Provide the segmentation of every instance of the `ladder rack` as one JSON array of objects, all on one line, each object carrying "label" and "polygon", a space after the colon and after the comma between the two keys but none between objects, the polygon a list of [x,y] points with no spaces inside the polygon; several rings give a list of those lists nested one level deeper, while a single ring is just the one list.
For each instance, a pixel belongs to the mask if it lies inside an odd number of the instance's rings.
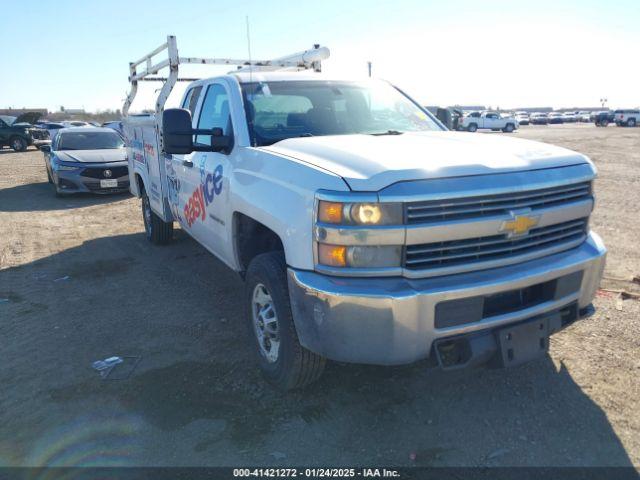
[{"label": "ladder rack", "polygon": [[[167,100],[177,81],[195,81],[199,78],[179,78],[178,72],[180,64],[216,65],[232,65],[242,67],[256,68],[256,71],[272,71],[284,69],[305,70],[312,69],[317,72],[321,72],[321,61],[330,57],[328,48],[316,45],[311,49],[271,60],[263,60],[215,58],[179,57],[175,35],[169,35],[166,42],[138,60],[129,64],[129,80],[131,87],[123,106],[123,116],[127,117],[129,109],[135,98],[139,81],[160,81],[164,82],[157,99],[155,109],[157,122],[161,122],[162,111]],[[154,64],[152,58],[166,50],[169,57]],[[168,77],[157,77],[158,71],[169,67]],[[144,70],[138,70],[144,63]]]}]

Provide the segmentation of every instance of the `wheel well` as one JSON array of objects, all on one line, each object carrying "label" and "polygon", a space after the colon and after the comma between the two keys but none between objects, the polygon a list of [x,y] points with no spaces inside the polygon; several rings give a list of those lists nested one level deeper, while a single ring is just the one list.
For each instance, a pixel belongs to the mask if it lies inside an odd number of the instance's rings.
[{"label": "wheel well", "polygon": [[242,272],[246,271],[252,259],[261,254],[274,251],[285,251],[280,237],[275,232],[261,223],[241,213],[237,212],[233,216],[235,245]]},{"label": "wheel well", "polygon": [[135,180],[138,188],[138,192],[139,192],[141,196],[144,191],[145,193],[145,188],[144,183],[142,179],[141,175],[140,175],[136,173],[135,176]]}]

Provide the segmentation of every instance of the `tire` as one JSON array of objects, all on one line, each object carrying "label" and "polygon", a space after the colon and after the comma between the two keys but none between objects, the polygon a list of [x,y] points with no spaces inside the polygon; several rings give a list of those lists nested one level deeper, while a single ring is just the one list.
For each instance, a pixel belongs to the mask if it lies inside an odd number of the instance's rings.
[{"label": "tire", "polygon": [[151,209],[149,199],[145,191],[143,189],[142,196],[142,211],[146,237],[150,242],[156,245],[163,245],[167,244],[171,241],[173,234],[173,222],[165,222]]},{"label": "tire", "polygon": [[626,126],[629,127],[634,127],[636,126],[636,122],[635,118],[629,118],[628,120],[627,118]]},{"label": "tire", "polygon": [[511,123],[508,123],[503,130],[503,132],[507,133],[511,133],[515,130],[515,126]]},{"label": "tire", "polygon": [[58,198],[60,198],[64,197],[64,195],[62,191],[58,186],[58,185],[54,179],[52,178],[50,183],[51,183],[52,186],[54,191],[54,195]]},{"label": "tire", "polygon": [[477,131],[477,124],[473,123],[471,123],[467,128],[468,132],[472,132],[472,133]]},{"label": "tire", "polygon": [[12,149],[16,152],[22,152],[27,150],[28,146],[27,142],[22,138],[20,137],[13,137],[11,138],[10,139],[10,145]]},{"label": "tire", "polygon": [[286,272],[286,263],[282,252],[271,252],[256,256],[251,262],[246,274],[245,293],[246,322],[251,343],[261,371],[266,380],[279,390],[286,391],[303,387],[317,380],[323,372],[327,359],[304,348],[299,342],[295,327],[291,310]]},{"label": "tire", "polygon": [[603,127],[607,127],[609,123],[610,122],[606,119],[602,120],[601,119],[600,126]]}]

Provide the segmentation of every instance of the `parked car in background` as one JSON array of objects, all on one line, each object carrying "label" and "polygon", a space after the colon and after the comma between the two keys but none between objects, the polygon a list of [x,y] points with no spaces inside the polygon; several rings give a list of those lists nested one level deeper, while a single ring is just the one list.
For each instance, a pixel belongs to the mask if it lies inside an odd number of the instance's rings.
[{"label": "parked car in background", "polygon": [[87,192],[96,193],[113,193],[127,191],[129,187],[128,166],[124,141],[118,133],[109,128],[93,127],[75,127],[62,129],[58,132],[50,146],[42,147],[44,154],[48,180],[52,185],[57,196],[69,193]]},{"label": "parked car in background", "polygon": [[534,125],[547,125],[548,123],[548,117],[546,113],[537,112],[530,115],[530,123]]},{"label": "parked car in background", "polygon": [[580,122],[587,123],[591,121],[591,112],[587,111],[579,111],[577,117],[577,121]]},{"label": "parked car in background", "polygon": [[102,124],[102,127],[109,128],[115,130],[122,135],[123,135],[123,126],[122,121],[109,121],[111,122],[106,122]]},{"label": "parked car in background", "polygon": [[65,128],[78,127],[93,127],[93,125],[87,122],[81,121],[62,121],[60,122]]},{"label": "parked car in background", "polygon": [[613,111],[602,111],[596,113],[594,117],[594,122],[596,126],[601,127],[608,127],[609,123],[613,123],[615,115]]},{"label": "parked car in background", "polygon": [[523,111],[518,111],[520,112],[515,112],[515,117],[519,124],[520,125],[529,125],[530,121],[530,117],[528,113]]},{"label": "parked car in background", "polygon": [[473,112],[462,118],[459,124],[459,129],[474,132],[480,129],[488,129],[496,131],[501,130],[508,133],[512,132],[518,128],[518,121],[513,117],[509,117],[503,118],[498,112],[490,111],[484,112]]},{"label": "parked car in background", "polygon": [[548,124],[560,124],[564,123],[564,117],[562,113],[558,112],[550,112],[547,117],[548,119]]},{"label": "parked car in background", "polygon": [[60,123],[52,122],[41,122],[40,127],[47,130],[52,141],[56,134],[60,129],[65,128],[65,126]]},{"label": "parked car in background", "polygon": [[616,125],[620,126],[633,127],[637,126],[640,122],[640,110],[636,109],[625,109],[621,110],[614,110],[614,120]]},{"label": "parked car in background", "polygon": [[573,123],[577,120],[576,116],[574,112],[562,112],[562,115],[563,123]]},{"label": "parked car in background", "polygon": [[10,146],[15,152],[25,151],[31,144],[37,148],[50,143],[50,138],[48,132],[41,128],[35,127],[31,124],[36,122],[41,114],[36,112],[27,112],[17,117],[4,115],[0,117],[0,149],[4,146]]}]

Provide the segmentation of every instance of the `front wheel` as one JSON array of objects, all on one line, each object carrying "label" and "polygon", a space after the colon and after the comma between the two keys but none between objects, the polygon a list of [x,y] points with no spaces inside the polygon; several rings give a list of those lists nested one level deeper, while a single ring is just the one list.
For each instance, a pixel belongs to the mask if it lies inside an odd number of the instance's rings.
[{"label": "front wheel", "polygon": [[310,384],[320,377],[324,369],[326,359],[304,348],[299,342],[294,323],[290,304],[284,256],[281,252],[271,252],[256,256],[251,262],[247,271],[245,289],[246,319],[252,346],[260,368],[267,381],[281,390],[291,390]]},{"label": "front wheel", "polygon": [[504,127],[503,132],[510,133],[512,133],[515,129],[514,125],[510,123]]},{"label": "front wheel", "polygon": [[467,129],[469,132],[473,132],[472,133],[477,131],[477,124],[473,123],[469,125]]},{"label": "front wheel", "polygon": [[629,118],[626,123],[627,127],[634,127],[636,126],[636,122],[635,118]]},{"label": "front wheel", "polygon": [[142,209],[146,238],[152,243],[158,245],[163,245],[168,243],[171,241],[173,233],[173,222],[165,222],[151,209],[150,202],[147,194],[143,190],[142,197]]},{"label": "front wheel", "polygon": [[603,127],[607,127],[609,123],[609,122],[606,118],[605,120],[601,120],[600,122],[600,126]]},{"label": "front wheel", "polygon": [[28,146],[26,141],[23,138],[19,137],[13,137],[10,141],[11,148],[16,152],[21,152],[26,151]]}]

